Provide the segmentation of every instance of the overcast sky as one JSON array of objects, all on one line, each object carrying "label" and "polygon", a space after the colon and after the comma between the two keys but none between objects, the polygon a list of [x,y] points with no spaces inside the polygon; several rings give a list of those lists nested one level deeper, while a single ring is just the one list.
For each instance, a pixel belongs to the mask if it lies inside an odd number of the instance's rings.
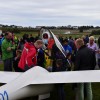
[{"label": "overcast sky", "polygon": [[100,26],[100,0],[0,0],[0,24],[14,25],[29,26],[65,26],[69,25],[76,26],[87,25]]}]

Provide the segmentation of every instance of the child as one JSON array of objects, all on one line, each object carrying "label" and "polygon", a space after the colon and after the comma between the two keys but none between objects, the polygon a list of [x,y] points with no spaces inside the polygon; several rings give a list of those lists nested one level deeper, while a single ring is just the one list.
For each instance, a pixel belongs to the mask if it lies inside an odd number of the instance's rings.
[{"label": "child", "polygon": [[18,66],[19,61],[21,56],[22,51],[20,50],[16,50],[16,56],[13,61],[13,67],[16,73],[17,72],[23,72]]},{"label": "child", "polygon": [[56,72],[63,71],[67,70],[65,69],[67,68],[64,68],[62,59],[57,59],[56,62]]},{"label": "child", "polygon": [[[65,100],[65,95],[64,88],[64,84],[56,84],[55,87],[56,85],[58,96],[58,100]],[[56,62],[56,72],[62,71],[66,71],[66,68],[64,68],[62,59],[57,59]]]}]

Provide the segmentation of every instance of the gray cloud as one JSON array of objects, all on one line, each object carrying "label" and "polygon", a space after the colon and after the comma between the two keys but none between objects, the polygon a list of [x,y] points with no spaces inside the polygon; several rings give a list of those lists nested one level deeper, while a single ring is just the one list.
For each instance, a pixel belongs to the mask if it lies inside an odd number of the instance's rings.
[{"label": "gray cloud", "polygon": [[98,0],[78,0],[58,0],[23,0],[0,0],[0,23],[2,24],[6,24],[11,25],[11,24],[27,26],[33,26],[40,25],[38,26],[45,25],[54,25],[58,26],[63,25],[96,25],[100,25],[99,21],[100,19],[100,5],[99,7],[100,1]]}]

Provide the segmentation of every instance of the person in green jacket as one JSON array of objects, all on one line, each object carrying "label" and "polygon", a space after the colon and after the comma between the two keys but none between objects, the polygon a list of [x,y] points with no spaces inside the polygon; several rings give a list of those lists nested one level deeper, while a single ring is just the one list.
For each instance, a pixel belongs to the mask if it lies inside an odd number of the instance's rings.
[{"label": "person in green jacket", "polygon": [[12,61],[13,55],[13,51],[15,48],[15,47],[12,43],[11,38],[12,40],[12,33],[8,32],[5,33],[5,38],[2,43],[1,47],[2,51],[2,59],[4,63],[4,71],[12,71]]}]

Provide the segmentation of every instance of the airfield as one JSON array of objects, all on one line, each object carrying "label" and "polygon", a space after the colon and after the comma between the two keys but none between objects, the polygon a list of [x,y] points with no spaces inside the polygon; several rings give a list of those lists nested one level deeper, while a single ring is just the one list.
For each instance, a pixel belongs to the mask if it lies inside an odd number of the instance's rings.
[{"label": "airfield", "polygon": [[[75,38],[76,37],[80,37],[84,35],[90,35],[91,32],[85,32],[84,30],[84,33],[80,33],[77,31],[73,31],[75,32],[71,31],[71,34],[62,34],[64,33],[69,31],[70,30],[65,31],[67,30],[62,30],[56,31],[58,30],[53,30],[54,33],[58,35],[63,37],[67,37],[71,36]],[[75,96],[75,92],[72,88],[72,83],[68,83],[66,84],[65,85],[66,99],[67,100],[74,100]],[[92,83],[93,93],[93,100],[100,100],[100,83]],[[49,97],[47,100],[57,100],[56,89],[54,89],[51,93],[50,99]],[[4,70],[3,69],[3,63],[1,59],[0,60],[0,71]],[[21,35],[24,34],[24,32],[20,34],[17,34],[18,38],[19,37],[23,36]],[[31,98],[24,98],[26,99],[22,99],[25,100],[35,100]],[[33,36],[36,36],[38,34],[36,33],[32,33]],[[95,36],[96,38],[100,36],[98,35]],[[30,32],[29,34],[31,34]]]}]

